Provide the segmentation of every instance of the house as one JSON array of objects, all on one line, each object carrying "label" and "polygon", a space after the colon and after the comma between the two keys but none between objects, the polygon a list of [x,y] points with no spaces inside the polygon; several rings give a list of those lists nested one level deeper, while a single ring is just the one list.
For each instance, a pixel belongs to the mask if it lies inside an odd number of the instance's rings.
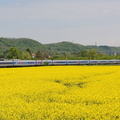
[{"label": "house", "polygon": [[33,53],[31,54],[33,59],[34,57],[35,59],[35,55],[37,54]]}]

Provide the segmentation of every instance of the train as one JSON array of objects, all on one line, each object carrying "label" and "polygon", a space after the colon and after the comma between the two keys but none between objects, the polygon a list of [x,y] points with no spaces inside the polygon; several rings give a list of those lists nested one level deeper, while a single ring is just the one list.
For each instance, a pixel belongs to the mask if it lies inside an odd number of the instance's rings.
[{"label": "train", "polygon": [[97,65],[108,64],[112,64],[110,65],[115,64],[120,64],[120,60],[17,60],[11,59],[13,60],[8,60],[0,61],[0,67],[13,67],[28,66],[36,66],[51,65]]}]

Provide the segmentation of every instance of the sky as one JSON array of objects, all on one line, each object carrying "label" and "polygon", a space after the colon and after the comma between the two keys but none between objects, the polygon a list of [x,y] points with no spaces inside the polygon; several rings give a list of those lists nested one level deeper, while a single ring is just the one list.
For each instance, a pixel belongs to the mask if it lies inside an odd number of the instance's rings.
[{"label": "sky", "polygon": [[55,43],[65,41],[67,41],[84,45],[95,45],[95,44],[99,45],[120,46],[120,0],[0,0],[0,37],[15,38],[30,38],[39,41],[39,42],[44,44],[51,43]]}]

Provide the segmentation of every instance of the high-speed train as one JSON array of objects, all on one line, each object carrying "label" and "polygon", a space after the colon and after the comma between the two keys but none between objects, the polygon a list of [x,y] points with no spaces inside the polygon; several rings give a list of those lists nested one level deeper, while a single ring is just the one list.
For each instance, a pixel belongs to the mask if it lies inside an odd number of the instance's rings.
[{"label": "high-speed train", "polygon": [[7,60],[3,61],[0,61],[0,67],[7,67],[22,66],[39,66],[46,65],[47,62],[49,66],[50,65],[92,65],[107,64],[120,64],[120,60]]}]

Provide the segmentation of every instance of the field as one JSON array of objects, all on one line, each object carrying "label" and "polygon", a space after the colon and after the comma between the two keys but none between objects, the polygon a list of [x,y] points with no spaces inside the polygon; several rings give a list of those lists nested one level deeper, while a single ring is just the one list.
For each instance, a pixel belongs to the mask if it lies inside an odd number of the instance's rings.
[{"label": "field", "polygon": [[8,68],[1,68],[0,71],[0,120],[120,120],[120,66],[51,66],[49,67],[42,67]]}]

